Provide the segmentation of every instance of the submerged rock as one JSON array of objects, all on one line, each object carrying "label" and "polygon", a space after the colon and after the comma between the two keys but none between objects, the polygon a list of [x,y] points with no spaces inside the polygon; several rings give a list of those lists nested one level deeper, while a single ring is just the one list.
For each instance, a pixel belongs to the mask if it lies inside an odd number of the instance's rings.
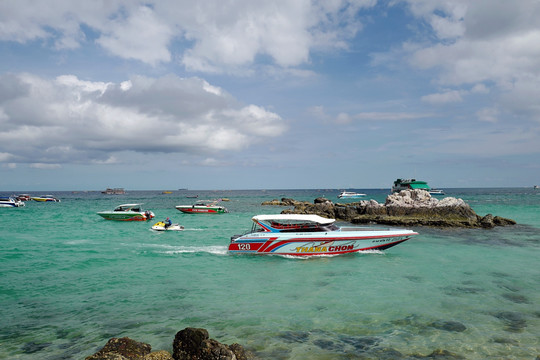
[{"label": "submerged rock", "polygon": [[405,190],[388,196],[383,205],[374,200],[364,200],[347,204],[335,203],[325,198],[316,198],[313,204],[309,202],[302,202],[284,198],[280,202],[276,199],[261,205],[293,206],[295,208],[282,211],[282,213],[303,214],[315,214],[325,217],[359,224],[368,223],[375,223],[391,225],[408,226],[462,227],[481,228],[492,228],[496,226],[504,226],[517,224],[514,220],[504,218],[489,214],[483,217],[477,215],[474,211],[464,200],[451,197],[440,199],[434,198],[425,190],[418,189],[414,190]]}]

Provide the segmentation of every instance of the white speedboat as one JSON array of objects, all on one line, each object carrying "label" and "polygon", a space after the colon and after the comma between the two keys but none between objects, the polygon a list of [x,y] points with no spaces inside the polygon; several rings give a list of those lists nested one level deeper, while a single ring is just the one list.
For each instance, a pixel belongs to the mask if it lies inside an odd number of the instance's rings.
[{"label": "white speedboat", "polygon": [[0,207],[20,207],[25,206],[25,203],[24,202],[12,197],[0,197]]},{"label": "white speedboat", "polygon": [[141,204],[124,204],[116,207],[115,210],[98,212],[97,214],[104,218],[108,220],[127,221],[145,221],[150,219],[155,216],[153,212],[147,210],[145,211],[141,209]]},{"label": "white speedboat", "polygon": [[52,195],[43,195],[41,196],[35,197],[31,197],[32,200],[39,202],[60,202],[61,200],[57,198]]},{"label": "white speedboat", "polygon": [[184,230],[184,226],[182,226],[178,224],[171,224],[170,226],[166,227],[164,222],[160,221],[161,222],[158,222],[151,227],[152,230],[159,231],[180,231]]},{"label": "white speedboat", "polygon": [[337,197],[341,199],[344,198],[357,198],[366,196],[366,194],[362,193],[350,192],[346,191],[342,191]]},{"label": "white speedboat", "polygon": [[254,216],[252,229],[243,235],[236,235],[232,237],[228,249],[230,253],[263,254],[301,256],[326,255],[336,255],[369,250],[384,250],[399,244],[418,234],[412,230],[349,226],[340,227],[335,224],[335,220],[321,217],[317,215],[279,214],[275,215],[260,215]]},{"label": "white speedboat", "polygon": [[228,210],[224,206],[218,205],[219,200],[200,200],[191,205],[179,205],[174,208],[184,213],[199,214],[217,214],[228,213]]},{"label": "white speedboat", "polygon": [[429,191],[430,194],[433,195],[445,195],[444,191],[441,189],[431,188]]}]

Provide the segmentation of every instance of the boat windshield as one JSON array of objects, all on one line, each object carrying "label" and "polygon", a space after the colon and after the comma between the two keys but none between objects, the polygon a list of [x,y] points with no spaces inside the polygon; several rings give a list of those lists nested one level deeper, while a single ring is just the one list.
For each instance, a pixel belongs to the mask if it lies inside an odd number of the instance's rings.
[{"label": "boat windshield", "polygon": [[[317,222],[309,221],[302,221],[272,220],[261,222],[267,227],[279,232],[322,232],[335,231],[339,229],[339,227],[333,223],[327,224],[321,224]],[[258,224],[254,223],[253,232],[262,231],[266,230]]]}]

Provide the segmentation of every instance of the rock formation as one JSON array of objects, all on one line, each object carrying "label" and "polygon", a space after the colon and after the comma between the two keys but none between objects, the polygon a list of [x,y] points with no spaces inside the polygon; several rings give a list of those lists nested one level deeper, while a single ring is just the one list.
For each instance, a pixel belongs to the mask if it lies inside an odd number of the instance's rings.
[{"label": "rock formation", "polygon": [[110,339],[104,347],[93,355],[86,357],[86,360],[195,360],[250,360],[254,359],[253,354],[247,351],[239,344],[226,345],[209,338],[208,330],[195,328],[186,328],[176,334],[173,344],[173,354],[163,350],[152,352],[149,344],[138,342],[127,337]]},{"label": "rock formation", "polygon": [[483,217],[477,215],[471,207],[463,200],[451,197],[447,197],[440,200],[433,197],[425,190],[418,189],[414,190],[405,190],[388,196],[383,205],[374,200],[366,200],[345,204],[335,203],[325,198],[316,198],[314,203],[302,202],[291,199],[284,198],[280,201],[276,200],[265,202],[261,205],[294,206],[294,209],[283,210],[282,213],[306,214],[316,214],[328,218],[333,218],[354,223],[374,223],[405,226],[415,226],[419,225],[441,227],[454,227],[491,228],[498,226],[514,225],[516,221],[489,214]]}]

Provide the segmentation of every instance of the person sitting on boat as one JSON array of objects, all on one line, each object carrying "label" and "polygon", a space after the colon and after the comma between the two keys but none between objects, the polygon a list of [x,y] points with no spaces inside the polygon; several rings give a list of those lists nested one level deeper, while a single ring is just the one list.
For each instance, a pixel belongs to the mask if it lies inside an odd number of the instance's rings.
[{"label": "person sitting on boat", "polygon": [[165,225],[165,228],[167,228],[172,225],[172,223],[169,217],[166,217],[168,218],[164,221]]}]

